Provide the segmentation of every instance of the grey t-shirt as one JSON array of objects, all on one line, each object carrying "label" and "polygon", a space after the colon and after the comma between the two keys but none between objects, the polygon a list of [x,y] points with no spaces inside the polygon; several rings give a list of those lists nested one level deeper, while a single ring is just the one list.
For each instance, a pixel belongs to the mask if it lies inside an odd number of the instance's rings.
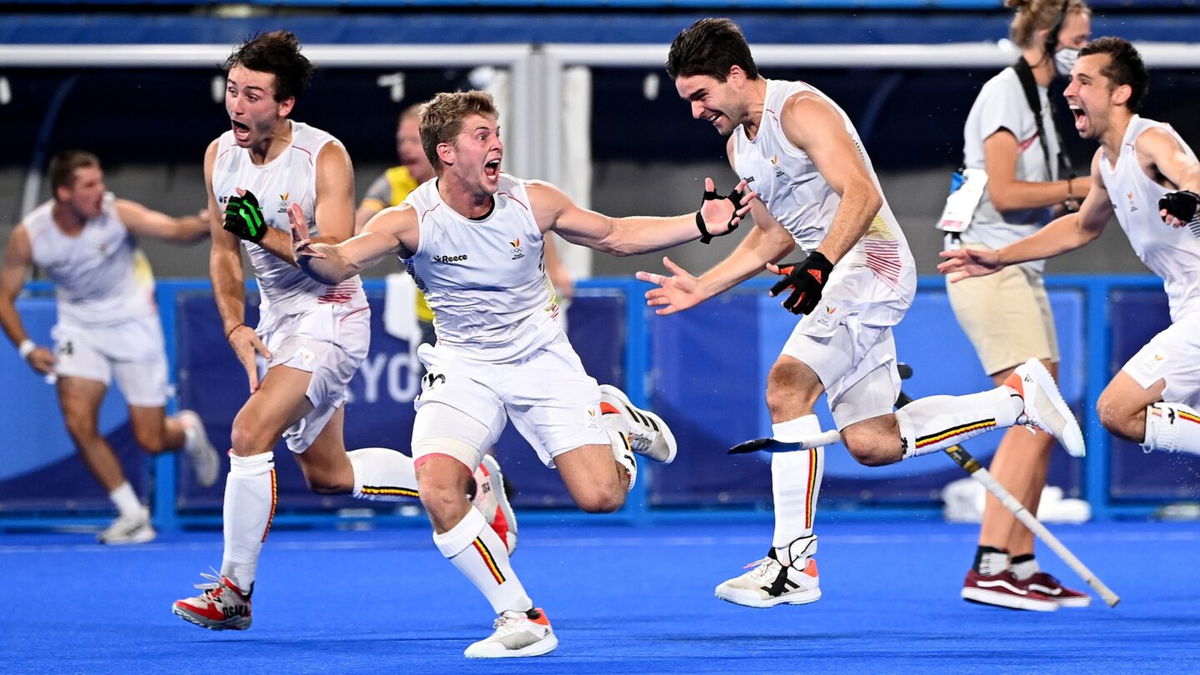
[{"label": "grey t-shirt", "polygon": [[[991,78],[982,88],[970,111],[964,130],[964,165],[968,168],[985,169],[984,141],[999,129],[1007,129],[1018,141],[1018,159],[1016,167],[1016,180],[1023,182],[1043,182],[1057,180],[1059,145],[1045,87],[1037,87],[1051,160],[1048,167],[1038,135],[1036,120],[1029,106],[1015,70],[1010,66]],[[963,243],[978,244],[994,249],[1000,248],[1032,234],[1049,221],[1051,214],[1050,207],[1000,212],[996,210],[986,189],[971,222],[961,236]],[[1043,260],[1025,264],[1040,272],[1044,265]]]}]

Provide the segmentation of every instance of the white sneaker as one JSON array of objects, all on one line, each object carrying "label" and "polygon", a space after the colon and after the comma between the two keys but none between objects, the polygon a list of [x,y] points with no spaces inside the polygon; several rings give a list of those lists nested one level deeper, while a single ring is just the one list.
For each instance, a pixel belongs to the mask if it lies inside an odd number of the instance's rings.
[{"label": "white sneaker", "polygon": [[209,487],[215,484],[219,475],[221,464],[218,452],[208,439],[206,430],[201,419],[198,414],[190,410],[184,410],[177,415],[185,429],[185,439],[184,449],[191,462],[198,484],[202,487]]},{"label": "white sneaker", "polygon": [[601,414],[621,414],[628,423],[631,448],[637,453],[646,456],[653,461],[668,464],[674,460],[677,452],[677,445],[674,437],[669,428],[659,416],[652,412],[638,408],[632,404],[626,395],[619,388],[609,385],[601,385]]},{"label": "white sneaker", "polygon": [[1013,371],[1004,384],[1017,392],[1023,400],[1024,410],[1018,418],[1017,423],[1035,427],[1053,435],[1072,457],[1082,457],[1087,454],[1082,433],[1077,421],[1065,402],[1051,375],[1038,359],[1030,359]]},{"label": "white sneaker", "polygon": [[782,604],[806,604],[819,600],[822,594],[819,585],[819,577],[815,559],[809,557],[803,569],[782,565],[776,558],[773,548],[766,557],[746,566],[750,571],[720,584],[715,591],[716,597],[732,603],[755,608],[767,608]]},{"label": "white sneaker", "polygon": [[148,509],[142,506],[136,513],[124,516],[120,516],[111,523],[109,527],[98,534],[98,541],[103,544],[110,545],[120,545],[146,543],[156,539],[156,532],[152,526]]},{"label": "white sneaker", "polygon": [[513,611],[504,611],[495,621],[493,634],[483,640],[471,644],[463,653],[468,658],[500,658],[536,656],[545,654],[555,649],[558,645],[558,641],[543,610],[536,608],[527,612]]},{"label": "white sneaker", "polygon": [[517,520],[504,488],[503,476],[498,462],[492,455],[484,455],[480,465],[473,474],[476,485],[475,493],[472,503],[485,517],[492,528],[505,543],[508,554],[512,556],[517,544]]}]

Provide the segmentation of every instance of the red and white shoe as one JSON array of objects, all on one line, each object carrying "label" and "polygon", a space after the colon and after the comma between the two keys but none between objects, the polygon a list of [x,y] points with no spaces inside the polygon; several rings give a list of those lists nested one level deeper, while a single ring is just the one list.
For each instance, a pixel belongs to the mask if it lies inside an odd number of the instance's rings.
[{"label": "red and white shoe", "polygon": [[543,610],[539,608],[525,612],[517,611],[505,611],[494,621],[494,632],[489,637],[469,645],[463,654],[468,658],[498,658],[539,656],[554,650],[558,645],[558,641]]},{"label": "red and white shoe", "polygon": [[1016,423],[1040,429],[1052,435],[1072,457],[1083,457],[1086,453],[1083,435],[1076,419],[1064,400],[1052,377],[1039,359],[1029,359],[1014,370],[1004,383],[1018,394],[1023,400],[1024,408]]},{"label": "red and white shoe", "polygon": [[960,597],[970,602],[1014,609],[1037,611],[1056,611],[1059,605],[1054,599],[1034,590],[1027,588],[1025,582],[1018,581],[1010,571],[1005,571],[995,575],[983,576],[972,568],[967,574]]},{"label": "red and white shoe", "polygon": [[485,517],[491,527],[505,544],[508,554],[512,555],[517,545],[517,533],[518,527],[516,517],[504,488],[504,479],[498,462],[492,455],[484,455],[483,459],[474,474],[476,489],[472,503]]},{"label": "red and white shoe", "polygon": [[242,591],[227,577],[202,573],[201,576],[211,581],[194,586],[204,591],[199,596],[177,600],[172,607],[172,613],[193,624],[212,630],[247,630],[251,624],[251,592]]},{"label": "red and white shoe", "polygon": [[1026,589],[1046,596],[1054,600],[1059,607],[1086,607],[1090,605],[1091,598],[1088,594],[1065,587],[1053,576],[1044,572],[1038,572],[1023,582]]}]

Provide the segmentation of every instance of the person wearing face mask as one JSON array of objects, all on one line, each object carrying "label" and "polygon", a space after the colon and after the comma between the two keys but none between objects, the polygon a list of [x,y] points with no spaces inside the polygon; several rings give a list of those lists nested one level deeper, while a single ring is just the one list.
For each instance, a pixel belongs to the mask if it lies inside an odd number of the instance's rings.
[{"label": "person wearing face mask", "polygon": [[[1090,33],[1090,10],[1083,0],[1007,0],[1006,6],[1016,9],[1011,25],[1011,40],[1022,50],[1019,60],[984,84],[968,116],[964,131],[964,169],[937,226],[946,232],[946,249],[995,250],[1036,232],[1058,211],[1071,210],[1089,193],[1086,177],[1075,178],[1063,153],[1047,88],[1055,77],[1067,75]],[[1057,378],[1058,354],[1054,323],[1043,280],[1042,260],[1007,268],[999,274],[946,285],[955,315],[974,347],[986,373],[998,384],[1029,358],[1039,359]],[[1087,606],[1089,596],[1066,588],[1039,569],[1034,554],[1034,536],[994,498],[988,495],[974,561],[960,594],[968,601],[1018,609],[1049,611],[1062,607]],[[1010,428],[1002,440],[991,464],[991,473],[1034,514],[1044,487],[1054,439],[1048,434]]]}]

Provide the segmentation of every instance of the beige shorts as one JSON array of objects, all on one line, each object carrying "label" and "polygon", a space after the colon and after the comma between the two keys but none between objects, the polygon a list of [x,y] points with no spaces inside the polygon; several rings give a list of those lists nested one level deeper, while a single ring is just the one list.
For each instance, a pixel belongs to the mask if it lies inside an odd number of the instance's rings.
[{"label": "beige shorts", "polygon": [[[947,282],[947,293],[956,318],[972,344],[986,373],[993,375],[1017,366],[1031,358],[1054,362],[1060,361],[1054,321],[1042,274],[1015,264],[989,276],[970,278],[954,283]],[[968,248],[984,248],[969,244]]]}]

